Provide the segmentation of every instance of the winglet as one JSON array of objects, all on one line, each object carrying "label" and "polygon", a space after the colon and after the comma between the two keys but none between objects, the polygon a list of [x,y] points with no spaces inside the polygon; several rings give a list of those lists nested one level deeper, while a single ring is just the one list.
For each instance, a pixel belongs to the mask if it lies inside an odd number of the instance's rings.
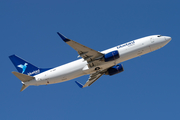
[{"label": "winglet", "polygon": [[77,81],[74,82],[81,88],[83,88],[83,85]]},{"label": "winglet", "polygon": [[56,33],[61,37],[61,39],[65,42],[71,41],[59,32]]}]

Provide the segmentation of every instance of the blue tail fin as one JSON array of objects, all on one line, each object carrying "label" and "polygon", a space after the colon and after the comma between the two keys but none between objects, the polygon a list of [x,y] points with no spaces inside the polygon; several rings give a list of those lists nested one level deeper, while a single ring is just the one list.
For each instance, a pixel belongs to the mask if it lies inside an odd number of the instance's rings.
[{"label": "blue tail fin", "polygon": [[45,71],[49,69],[42,69],[37,67],[26,61],[15,55],[12,55],[8,57],[10,58],[10,59],[18,71],[20,73],[27,74],[25,75],[33,76],[40,73]]}]

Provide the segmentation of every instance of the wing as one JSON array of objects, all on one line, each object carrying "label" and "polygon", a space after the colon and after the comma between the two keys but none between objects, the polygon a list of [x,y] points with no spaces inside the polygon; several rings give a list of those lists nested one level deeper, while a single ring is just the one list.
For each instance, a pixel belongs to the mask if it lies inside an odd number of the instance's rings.
[{"label": "wing", "polygon": [[72,40],[67,38],[60,33],[58,31],[57,33],[63,40],[65,42],[78,52],[79,56],[80,57],[81,57],[85,60],[87,61],[89,69],[91,67],[93,67],[99,65],[102,61],[99,60],[102,59],[104,55],[104,54],[101,53],[97,51],[83,45]]},{"label": "wing", "polygon": [[108,70],[107,69],[105,70],[91,74],[90,75],[90,76],[87,82],[83,85],[80,83],[76,81],[75,81],[81,89],[82,88],[92,85],[96,80],[97,80],[104,74],[106,74],[104,73]]}]

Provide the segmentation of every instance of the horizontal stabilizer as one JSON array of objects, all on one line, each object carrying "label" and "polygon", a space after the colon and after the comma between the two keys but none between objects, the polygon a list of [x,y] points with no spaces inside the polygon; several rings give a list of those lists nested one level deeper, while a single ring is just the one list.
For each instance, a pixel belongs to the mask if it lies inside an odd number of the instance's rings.
[{"label": "horizontal stabilizer", "polygon": [[77,81],[74,82],[81,88],[83,88],[83,85]]},{"label": "horizontal stabilizer", "polygon": [[21,92],[26,89],[29,85],[26,85],[24,83],[20,91]]},{"label": "horizontal stabilizer", "polygon": [[24,74],[13,71],[12,73],[23,82],[25,82],[29,81],[33,79],[35,79],[35,77],[26,75]]}]

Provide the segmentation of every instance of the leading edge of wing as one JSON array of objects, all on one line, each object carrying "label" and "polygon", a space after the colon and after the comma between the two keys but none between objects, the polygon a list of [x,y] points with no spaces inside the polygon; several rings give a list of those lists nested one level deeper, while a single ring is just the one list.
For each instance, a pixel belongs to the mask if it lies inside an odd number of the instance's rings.
[{"label": "leading edge of wing", "polygon": [[91,80],[88,80],[84,85],[77,81],[74,82],[81,88],[84,88],[90,86],[91,85],[100,78],[103,74],[98,74],[100,75]]}]

